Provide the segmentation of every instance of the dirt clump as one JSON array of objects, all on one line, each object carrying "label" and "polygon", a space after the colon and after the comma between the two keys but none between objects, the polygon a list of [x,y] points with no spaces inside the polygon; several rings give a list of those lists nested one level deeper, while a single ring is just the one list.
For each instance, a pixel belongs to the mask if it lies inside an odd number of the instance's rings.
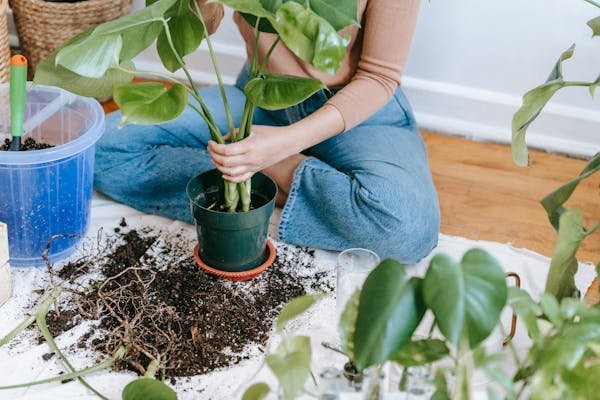
[{"label": "dirt clump", "polygon": [[109,238],[101,254],[91,255],[95,261],[81,259],[72,265],[68,264],[56,272],[62,279],[79,280],[89,277],[87,286],[75,285],[70,299],[62,303],[60,315],[49,314],[48,323],[54,336],[66,331],[85,320],[98,322],[79,341],[77,348],[91,348],[111,356],[120,346],[127,346],[126,356],[115,365],[115,369],[128,369],[143,374],[152,359],[161,357],[166,378],[198,375],[236,364],[252,355],[248,348],[263,349],[272,330],[274,320],[283,305],[293,298],[308,293],[332,291],[331,276],[316,269],[314,256],[303,249],[290,246],[279,246],[278,258],[262,275],[252,281],[235,283],[219,280],[201,271],[194,261],[192,255],[193,241],[181,233],[166,236],[149,228],[137,229],[130,228],[122,221],[119,232]]}]

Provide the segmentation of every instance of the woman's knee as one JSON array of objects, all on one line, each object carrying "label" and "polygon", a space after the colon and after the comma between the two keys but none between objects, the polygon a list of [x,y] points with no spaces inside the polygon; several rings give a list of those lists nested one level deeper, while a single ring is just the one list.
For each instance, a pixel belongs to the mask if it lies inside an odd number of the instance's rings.
[{"label": "woman's knee", "polygon": [[368,241],[371,249],[376,252],[382,258],[393,258],[408,264],[416,263],[427,255],[437,245],[440,223],[440,214],[437,196],[432,184],[399,185],[388,181],[386,187],[376,191],[368,191],[369,204],[365,211],[369,215],[368,220],[372,221],[373,230],[369,230],[362,227],[362,231],[369,231],[374,234]]}]

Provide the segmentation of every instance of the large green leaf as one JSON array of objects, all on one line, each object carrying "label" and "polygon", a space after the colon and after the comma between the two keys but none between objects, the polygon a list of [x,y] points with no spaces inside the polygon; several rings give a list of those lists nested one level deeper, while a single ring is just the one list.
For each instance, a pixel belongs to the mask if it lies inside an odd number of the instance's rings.
[{"label": "large green leaf", "polygon": [[165,122],[173,119],[180,115],[184,110],[187,104],[188,98],[186,88],[181,84],[174,84],[170,89],[161,83],[148,82],[148,83],[133,84],[117,87],[114,92],[114,100],[120,108],[122,113],[122,118],[120,124],[121,127],[128,124],[156,124]]},{"label": "large green leaf", "polygon": [[392,357],[392,361],[393,361],[405,367],[419,366],[433,363],[449,355],[449,350],[444,341],[437,339],[423,339],[425,340],[420,340],[408,342],[401,350]]},{"label": "large green leaf", "polygon": [[543,293],[540,298],[540,305],[544,314],[554,327],[559,328],[562,326],[563,320],[562,314],[559,303],[555,297],[547,293]]},{"label": "large green leaf", "polygon": [[256,105],[264,109],[271,110],[278,110],[290,107],[304,101],[319,90],[325,87],[320,80],[302,77],[273,74],[267,74],[262,77],[255,78],[249,81],[244,89],[246,96]]},{"label": "large green leaf", "polygon": [[310,367],[312,351],[309,337],[301,336],[285,337],[274,353],[266,356],[266,362],[269,367],[277,378],[283,391],[283,400],[294,400],[303,387],[310,374]]},{"label": "large green leaf", "polygon": [[588,21],[587,25],[592,29],[593,35],[594,36],[600,36],[600,17],[597,17],[593,19],[589,21]]},{"label": "large green leaf", "polygon": [[437,324],[446,338],[456,346],[461,338],[468,338],[469,346],[473,348],[487,337],[498,324],[500,314],[506,303],[507,297],[507,286],[503,269],[493,257],[483,250],[479,249],[471,249],[464,255],[460,264],[456,263],[446,255],[436,255],[431,262],[424,281],[423,290],[425,302],[435,315]]},{"label": "large green leaf", "polygon": [[262,400],[266,398],[270,391],[269,386],[265,383],[261,382],[253,385],[248,388],[244,393],[241,400]]},{"label": "large green leaf", "polygon": [[283,330],[287,322],[301,314],[310,308],[316,303],[324,297],[324,294],[314,294],[312,295],[307,295],[299,297],[293,299],[287,304],[284,307],[280,313],[276,322],[276,329],[279,331]]},{"label": "large green leaf", "polygon": [[81,45],[67,46],[58,51],[55,57],[55,63],[66,67],[72,71],[82,76],[93,78],[99,78],[103,76],[110,67],[119,64],[119,55],[123,44],[121,36],[117,34],[96,36],[92,34],[81,43]]},{"label": "large green leaf", "polygon": [[349,38],[342,38],[328,22],[304,6],[294,2],[287,2],[280,6],[276,13],[275,18],[271,22],[288,48],[299,57],[320,70],[332,74],[337,71],[346,55],[346,47],[349,42]]},{"label": "large green leaf", "polygon": [[356,25],[359,23],[357,18],[358,10],[358,0],[309,0],[309,6],[315,13],[329,22],[337,32],[338,31],[350,25]]},{"label": "large green leaf", "polygon": [[178,0],[159,0],[148,7],[115,20],[104,23],[95,27],[89,35],[81,40],[62,46],[56,54],[56,62],[66,68],[83,76],[95,78],[102,77],[110,67],[126,60],[130,60],[153,43],[163,28],[163,23],[165,19],[165,13],[175,5]]},{"label": "large green leaf", "polygon": [[177,400],[177,395],[172,389],[162,382],[154,379],[146,378],[139,378],[129,383],[122,392],[122,400]]},{"label": "large green leaf", "polygon": [[180,3],[186,5],[177,15],[172,17],[167,24],[169,29],[173,45],[177,54],[175,54],[169,42],[166,29],[163,29],[157,40],[157,51],[165,68],[171,72],[178,70],[181,66],[177,56],[182,59],[196,50],[200,45],[205,34],[202,22],[198,16],[189,9],[189,0],[180,0]]},{"label": "large green leaf", "polygon": [[386,259],[370,273],[363,286],[360,296],[359,307],[354,338],[354,361],[359,372],[370,366],[380,364],[390,359],[409,341],[425,312],[421,291],[422,285],[422,280],[418,278],[407,279],[404,266],[395,260]]},{"label": "large green leaf", "polygon": [[547,103],[559,89],[566,86],[562,76],[562,63],[566,60],[572,57],[575,46],[573,45],[568,49],[562,53],[545,83],[531,90],[524,95],[522,107],[514,114],[512,125],[512,153],[513,159],[518,165],[525,166],[528,164],[528,153],[525,139],[525,135],[529,126],[537,117]]},{"label": "large green leaf", "polygon": [[579,184],[584,180],[588,178],[600,170],[600,153],[596,153],[592,158],[580,174],[580,175],[569,182],[563,185],[546,196],[540,201],[546,211],[549,219],[555,229],[558,229],[560,216],[566,211],[565,207],[563,206],[571,196]]},{"label": "large green leaf", "polygon": [[340,317],[338,328],[342,349],[352,361],[354,358],[354,335],[356,327],[356,322],[358,314],[358,310],[361,290],[356,290],[348,300]]},{"label": "large green leaf", "polygon": [[[304,4],[304,0],[260,0],[261,3],[264,9],[268,10],[274,16],[278,8],[284,3],[288,1],[294,1],[300,4]],[[263,32],[276,34],[277,32],[273,26],[268,18],[261,18],[261,20],[258,27],[259,31]],[[251,14],[245,13],[241,13],[241,14],[250,26],[254,27],[256,24],[257,17]]]},{"label": "large green leaf", "polygon": [[[112,96],[115,87],[131,82],[134,76],[132,73],[123,71],[120,67],[128,71],[134,71],[135,67],[131,61],[125,61],[119,66],[111,67],[107,70],[102,78],[91,78],[82,76],[61,66],[56,64],[56,51],[46,59],[37,64],[34,83],[44,85],[57,86],[82,96],[99,98]],[[79,42],[89,36],[94,28],[90,28],[66,42],[65,46],[74,43]]]},{"label": "large green leaf", "polygon": [[559,220],[558,238],[554,249],[548,277],[546,283],[545,291],[555,296],[559,301],[566,297],[578,297],[579,293],[574,281],[574,276],[577,271],[578,265],[576,254],[584,238],[594,231],[586,231],[583,225],[583,217],[580,208],[572,208],[562,213]]}]

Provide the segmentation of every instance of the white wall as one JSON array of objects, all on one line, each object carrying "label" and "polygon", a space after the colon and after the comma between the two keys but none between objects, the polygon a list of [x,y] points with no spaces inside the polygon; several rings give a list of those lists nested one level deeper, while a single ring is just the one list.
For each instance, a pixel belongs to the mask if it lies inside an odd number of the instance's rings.
[{"label": "white wall", "polygon": [[[449,133],[469,136],[477,139],[510,142],[510,124],[512,115],[519,105],[522,94],[544,81],[558,56],[573,43],[577,43],[576,56],[565,64],[565,78],[571,80],[594,80],[600,73],[600,38],[591,39],[591,32],[585,24],[588,20],[600,14],[599,10],[581,0],[422,0],[421,14],[410,58],[402,84],[409,97],[422,127]],[[535,147],[581,155],[591,155],[600,150],[600,99],[592,100],[585,88],[568,88],[555,97],[542,115],[530,129],[527,141]],[[220,66],[228,82],[232,82],[245,58],[243,43],[229,14],[213,39],[219,55]],[[198,81],[214,82],[207,52],[204,48],[186,60]],[[137,58],[138,68],[153,69],[161,67],[154,51],[148,51]],[[145,0],[134,0],[134,8],[140,8]]]}]

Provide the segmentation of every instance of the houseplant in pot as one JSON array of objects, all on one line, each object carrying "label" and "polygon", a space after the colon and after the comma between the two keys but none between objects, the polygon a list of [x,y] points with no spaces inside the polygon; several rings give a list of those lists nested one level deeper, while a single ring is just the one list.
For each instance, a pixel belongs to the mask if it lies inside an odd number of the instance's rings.
[{"label": "houseplant in pot", "polygon": [[[250,135],[255,105],[269,110],[282,109],[301,102],[325,87],[319,80],[290,76],[267,74],[265,69],[273,49],[281,42],[302,59],[322,71],[334,74],[345,57],[347,41],[336,32],[349,24],[356,24],[357,0],[306,2],[300,1],[216,0],[242,14],[254,27],[255,38],[267,33],[279,35],[265,59],[259,60],[256,50],[251,58],[249,80],[245,88],[246,102],[240,126],[234,125],[213,47],[202,18],[201,9],[194,0],[148,0],[146,8],[117,20],[91,28],[66,43],[39,66],[35,81],[59,86],[77,93],[96,96],[112,94],[123,115],[121,124],[157,124],[176,118],[187,106],[191,107],[208,126],[212,139],[219,143],[225,143],[226,134],[233,143],[242,140]],[[237,184],[221,180],[219,172],[212,171],[191,180],[187,190],[191,200],[192,211],[197,221],[200,246],[199,261],[226,273],[237,273],[260,267],[274,251],[265,252],[268,221],[276,192],[273,181],[260,174],[244,183]],[[182,58],[196,50],[203,40],[206,40],[219,85],[228,122],[227,133],[219,130]],[[187,77],[187,87],[167,74],[136,70],[131,59],[155,42],[164,67],[171,72],[182,69]],[[170,83],[130,83],[134,73],[153,74],[165,79]],[[190,95],[195,102],[187,101]]]}]

